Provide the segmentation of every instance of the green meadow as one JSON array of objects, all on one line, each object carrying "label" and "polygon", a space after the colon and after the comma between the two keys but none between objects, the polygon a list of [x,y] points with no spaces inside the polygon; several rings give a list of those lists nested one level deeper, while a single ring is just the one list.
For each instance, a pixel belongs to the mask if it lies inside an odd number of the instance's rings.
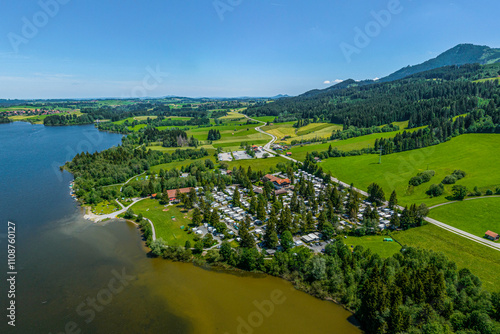
[{"label": "green meadow", "polygon": [[[149,199],[145,199],[132,206],[132,209],[136,215],[140,213],[145,217],[149,218],[154,223],[157,238],[162,238],[169,245],[183,246],[187,240],[193,241],[193,234],[188,234],[186,230],[192,222],[192,212],[189,212],[179,205],[170,205],[166,207],[160,204],[158,200]],[[180,228],[184,225],[184,229]]]},{"label": "green meadow", "polygon": [[304,160],[306,156],[307,152],[311,152],[315,151],[319,152],[328,150],[330,145],[334,148],[344,151],[359,150],[364,148],[373,147],[376,139],[387,138],[392,138],[398,133],[402,133],[403,131],[412,132],[422,128],[406,129],[402,127],[408,122],[397,122],[392,124],[398,124],[402,130],[392,132],[378,133],[357,137],[351,138],[344,140],[336,140],[323,143],[309,144],[311,145],[294,146],[291,150],[294,157],[299,160]]},{"label": "green meadow", "polygon": [[271,125],[262,127],[262,131],[263,130],[278,137],[278,140],[285,137],[291,137],[281,142],[287,143],[291,143],[292,140],[306,140],[316,138],[329,138],[334,130],[342,130],[342,126],[340,125],[328,123],[312,123],[306,126],[302,127],[298,129],[292,126],[297,122],[287,122],[283,123],[278,123]]},{"label": "green meadow", "polygon": [[[425,148],[382,156],[382,164],[379,164],[379,155],[366,155],[327,159],[320,163],[325,171],[331,171],[334,176],[347,183],[354,183],[355,186],[365,190],[373,182],[380,184],[388,197],[392,191],[396,190],[400,204],[424,203],[430,206],[448,201],[445,197],[451,195],[452,185],[445,185],[445,191],[443,195],[435,198],[431,198],[425,194],[430,185],[440,183],[444,177],[450,174],[457,169],[465,171],[468,175],[455,183],[473,189],[476,185],[481,190],[494,189],[500,186],[500,175],[497,170],[500,163],[500,136],[495,134],[467,134],[452,139],[445,143]],[[418,173],[428,169],[433,170],[437,173],[430,181],[417,187],[408,187],[409,180]]]},{"label": "green meadow", "polygon": [[384,241],[384,238],[389,238],[389,236],[375,235],[371,235],[369,236],[357,237],[353,237],[349,236],[345,239],[343,239],[344,244],[348,246],[352,249],[358,245],[363,246],[365,249],[368,248],[375,253],[379,255],[383,258],[387,258],[397,253],[401,250],[401,246],[396,242],[388,242]]},{"label": "green meadow", "polygon": [[467,200],[453,203],[434,208],[430,212],[429,217],[433,218],[442,222],[483,238],[488,229],[500,234],[500,197],[492,197],[490,198],[480,198]]}]

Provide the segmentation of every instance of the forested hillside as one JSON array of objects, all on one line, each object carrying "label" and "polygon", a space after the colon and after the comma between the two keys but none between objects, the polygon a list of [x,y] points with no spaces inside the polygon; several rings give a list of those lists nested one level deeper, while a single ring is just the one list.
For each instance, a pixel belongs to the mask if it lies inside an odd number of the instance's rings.
[{"label": "forested hillside", "polygon": [[344,125],[344,129],[354,126],[360,128],[365,128],[387,124],[398,121],[410,121],[409,128],[429,124],[435,120],[446,119],[465,114],[484,107],[491,101],[495,102],[491,107],[495,110],[486,112],[493,118],[497,115],[497,106],[500,106],[500,86],[494,81],[474,82],[473,80],[499,75],[500,64],[484,65],[473,64],[460,66],[451,66],[417,74],[394,82],[359,85],[352,83],[341,89],[326,91],[320,94],[311,96],[307,95],[291,98],[280,99],[273,103],[264,104],[260,102],[247,110],[249,116],[276,116],[275,122],[303,119],[310,119],[316,122],[329,122]]}]

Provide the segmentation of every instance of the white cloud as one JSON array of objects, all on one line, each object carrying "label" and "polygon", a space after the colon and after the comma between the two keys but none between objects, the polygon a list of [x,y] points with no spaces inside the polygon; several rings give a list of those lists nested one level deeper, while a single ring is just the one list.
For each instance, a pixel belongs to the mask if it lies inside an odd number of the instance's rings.
[{"label": "white cloud", "polygon": [[337,79],[335,80],[331,80],[333,81],[327,80],[322,83],[327,84],[337,84],[343,82],[343,80]]},{"label": "white cloud", "polygon": [[372,80],[376,81],[380,79],[380,78],[377,77]]}]

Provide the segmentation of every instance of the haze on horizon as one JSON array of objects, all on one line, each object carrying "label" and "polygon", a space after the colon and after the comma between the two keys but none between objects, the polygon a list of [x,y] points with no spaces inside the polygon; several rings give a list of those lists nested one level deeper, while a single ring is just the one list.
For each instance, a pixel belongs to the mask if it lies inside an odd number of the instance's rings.
[{"label": "haze on horizon", "polygon": [[[460,43],[469,43],[499,47],[497,33],[500,23],[497,16],[498,2],[486,0],[473,3],[464,0],[448,1],[439,0],[427,3],[409,0],[316,1],[311,3],[295,0],[245,0],[166,1],[139,2],[131,0],[118,1],[30,0],[21,2],[6,2],[3,6],[3,16],[0,24],[2,32],[0,47],[0,98],[34,99],[167,96],[214,97],[268,96],[280,94],[296,95],[315,88],[324,88],[346,78],[369,79],[385,76],[405,66],[421,63]],[[369,38],[359,38],[359,29]]]}]

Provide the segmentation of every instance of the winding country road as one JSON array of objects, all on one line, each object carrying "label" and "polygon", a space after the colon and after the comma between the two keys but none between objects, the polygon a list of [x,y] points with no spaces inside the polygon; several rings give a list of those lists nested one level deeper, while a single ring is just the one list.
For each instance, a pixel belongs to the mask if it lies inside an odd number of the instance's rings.
[{"label": "winding country road", "polygon": [[[425,217],[425,220],[430,223],[460,236],[485,246],[496,250],[500,252],[500,244],[478,236],[472,234],[428,217]],[[255,129],[259,132],[267,135],[272,137],[271,141],[264,146],[264,150],[273,155],[279,156],[294,162],[302,164],[302,162],[294,159],[285,155],[279,154],[272,150],[271,146],[277,139],[277,137],[273,135],[262,130],[261,127],[267,123],[251,118],[246,115],[244,115],[247,119],[258,122],[265,123]],[[332,181],[345,187],[350,187],[350,185],[337,179],[337,178],[332,177]],[[352,188],[356,191],[364,196],[368,196],[368,193],[362,190],[357,188]],[[455,201],[444,203],[430,207],[430,209],[440,206],[457,202]],[[477,198],[470,198],[465,200],[479,199]],[[403,210],[404,208],[399,205],[399,209]],[[500,196],[486,196],[489,197],[500,197]]]}]

